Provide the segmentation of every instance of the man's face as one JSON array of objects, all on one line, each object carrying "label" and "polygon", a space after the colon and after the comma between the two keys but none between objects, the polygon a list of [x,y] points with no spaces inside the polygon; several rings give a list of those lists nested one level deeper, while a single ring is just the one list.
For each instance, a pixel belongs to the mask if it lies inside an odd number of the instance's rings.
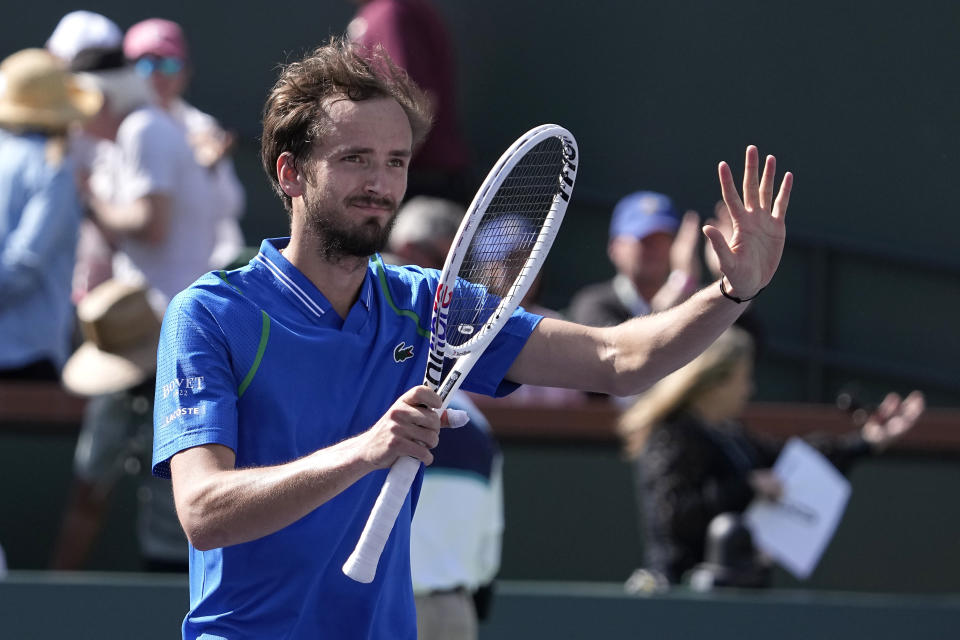
[{"label": "man's face", "polygon": [[328,110],[333,123],[330,131],[320,143],[315,144],[310,158],[303,168],[306,181],[302,198],[305,230],[320,239],[320,248],[326,259],[346,257],[365,257],[383,249],[405,189],[412,144],[412,133],[406,114],[397,102],[390,98],[378,98],[357,102],[339,98],[330,104]]},{"label": "man's face", "polygon": [[627,236],[620,236],[612,239],[609,247],[610,257],[618,272],[628,277],[636,283],[660,286],[670,273],[670,251],[673,235],[666,232],[655,232],[640,239]]}]

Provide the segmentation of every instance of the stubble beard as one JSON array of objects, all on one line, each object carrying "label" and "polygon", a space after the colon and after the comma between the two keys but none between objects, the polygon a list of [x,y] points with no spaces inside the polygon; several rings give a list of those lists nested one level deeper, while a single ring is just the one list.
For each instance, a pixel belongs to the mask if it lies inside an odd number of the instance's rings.
[{"label": "stubble beard", "polygon": [[[388,238],[396,219],[398,207],[393,200],[366,196],[355,196],[346,200],[338,211],[329,205],[325,205],[304,194],[303,201],[306,214],[305,219],[306,229],[317,241],[318,251],[324,260],[330,262],[339,262],[350,259],[366,259],[375,253],[382,252],[387,245]],[[389,207],[392,212],[390,217],[382,227],[376,218],[368,218],[355,226],[349,226],[350,214],[344,210],[351,204],[363,204]]]}]

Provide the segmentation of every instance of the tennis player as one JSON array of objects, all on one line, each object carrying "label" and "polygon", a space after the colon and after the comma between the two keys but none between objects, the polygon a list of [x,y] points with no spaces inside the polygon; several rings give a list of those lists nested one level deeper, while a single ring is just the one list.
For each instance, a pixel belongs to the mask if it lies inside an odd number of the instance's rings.
[{"label": "tennis player", "polygon": [[[175,298],[167,310],[159,350],[155,418],[154,474],[171,477],[179,517],[190,542],[190,610],[183,623],[184,638],[417,638],[409,562],[409,531],[420,479],[407,499],[371,584],[352,582],[340,569],[355,545],[390,464],[404,454],[429,464],[445,418],[435,414],[441,400],[421,382],[437,271],[384,265],[378,256],[404,192],[410,155],[429,127],[425,96],[380,53],[364,54],[343,41],[333,41],[285,68],[268,98],[263,115],[262,161],[291,218],[290,238],[265,240],[258,255],[244,269],[208,274]],[[747,305],[736,302],[753,296],[773,277],[783,249],[785,211],[792,181],[788,173],[774,204],[773,159],[769,157],[760,182],[756,148],[750,147],[744,177],[745,204],[740,201],[728,166],[720,165],[722,191],[738,226],[729,241],[714,229],[705,229],[724,265],[723,294],[717,282],[674,309],[612,328],[593,329],[517,310],[469,376],[463,388],[491,395],[504,395],[523,383],[584,389],[621,395],[634,394],[691,359],[728,327]]]}]

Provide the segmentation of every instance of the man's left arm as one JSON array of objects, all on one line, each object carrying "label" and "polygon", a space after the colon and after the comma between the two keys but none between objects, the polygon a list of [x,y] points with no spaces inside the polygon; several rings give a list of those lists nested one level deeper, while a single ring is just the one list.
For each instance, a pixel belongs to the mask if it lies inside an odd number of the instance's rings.
[{"label": "man's left arm", "polygon": [[785,217],[793,180],[792,173],[785,174],[778,194],[774,200],[775,158],[768,156],[760,179],[757,147],[747,149],[743,183],[744,200],[739,197],[729,166],[722,162],[718,168],[723,197],[731,213],[734,228],[728,239],[715,227],[705,226],[703,231],[717,253],[722,271],[722,278],[680,305],[659,313],[634,319],[615,327],[593,328],[549,318],[541,320],[505,377],[516,383],[573,388],[622,396],[636,394],[691,360],[708,346],[741,315],[747,306],[736,301],[749,299],[757,295],[772,279],[781,258],[785,239]]}]

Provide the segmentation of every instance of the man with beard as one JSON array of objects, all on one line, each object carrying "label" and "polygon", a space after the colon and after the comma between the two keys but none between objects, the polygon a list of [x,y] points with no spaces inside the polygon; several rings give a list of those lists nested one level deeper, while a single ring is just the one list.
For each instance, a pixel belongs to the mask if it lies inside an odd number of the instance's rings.
[{"label": "man with beard", "polygon": [[[371,584],[353,583],[340,569],[355,545],[389,467],[401,455],[430,464],[441,426],[454,419],[436,412],[441,399],[421,382],[428,350],[428,324],[439,273],[431,269],[385,266],[378,255],[405,189],[408,161],[430,122],[422,93],[381,53],[366,54],[336,39],[284,68],[267,101],[263,115],[262,162],[291,216],[290,238],[266,240],[248,267],[205,276],[173,300],[166,313],[159,349],[153,472],[171,478],[178,515],[190,542],[190,610],[183,624],[184,638],[417,638],[409,560],[410,526],[421,478],[407,497]],[[743,311],[737,300],[753,296],[773,277],[784,243],[783,221],[791,183],[789,173],[774,202],[774,158],[768,157],[760,182],[756,148],[749,147],[744,180],[746,204],[741,203],[726,163],[720,166],[721,185],[738,227],[728,245],[716,229],[707,230],[724,266],[725,279],[668,312],[612,328],[589,328],[517,310],[468,376],[464,389],[500,396],[525,383],[625,394],[638,392],[699,353]]]}]

